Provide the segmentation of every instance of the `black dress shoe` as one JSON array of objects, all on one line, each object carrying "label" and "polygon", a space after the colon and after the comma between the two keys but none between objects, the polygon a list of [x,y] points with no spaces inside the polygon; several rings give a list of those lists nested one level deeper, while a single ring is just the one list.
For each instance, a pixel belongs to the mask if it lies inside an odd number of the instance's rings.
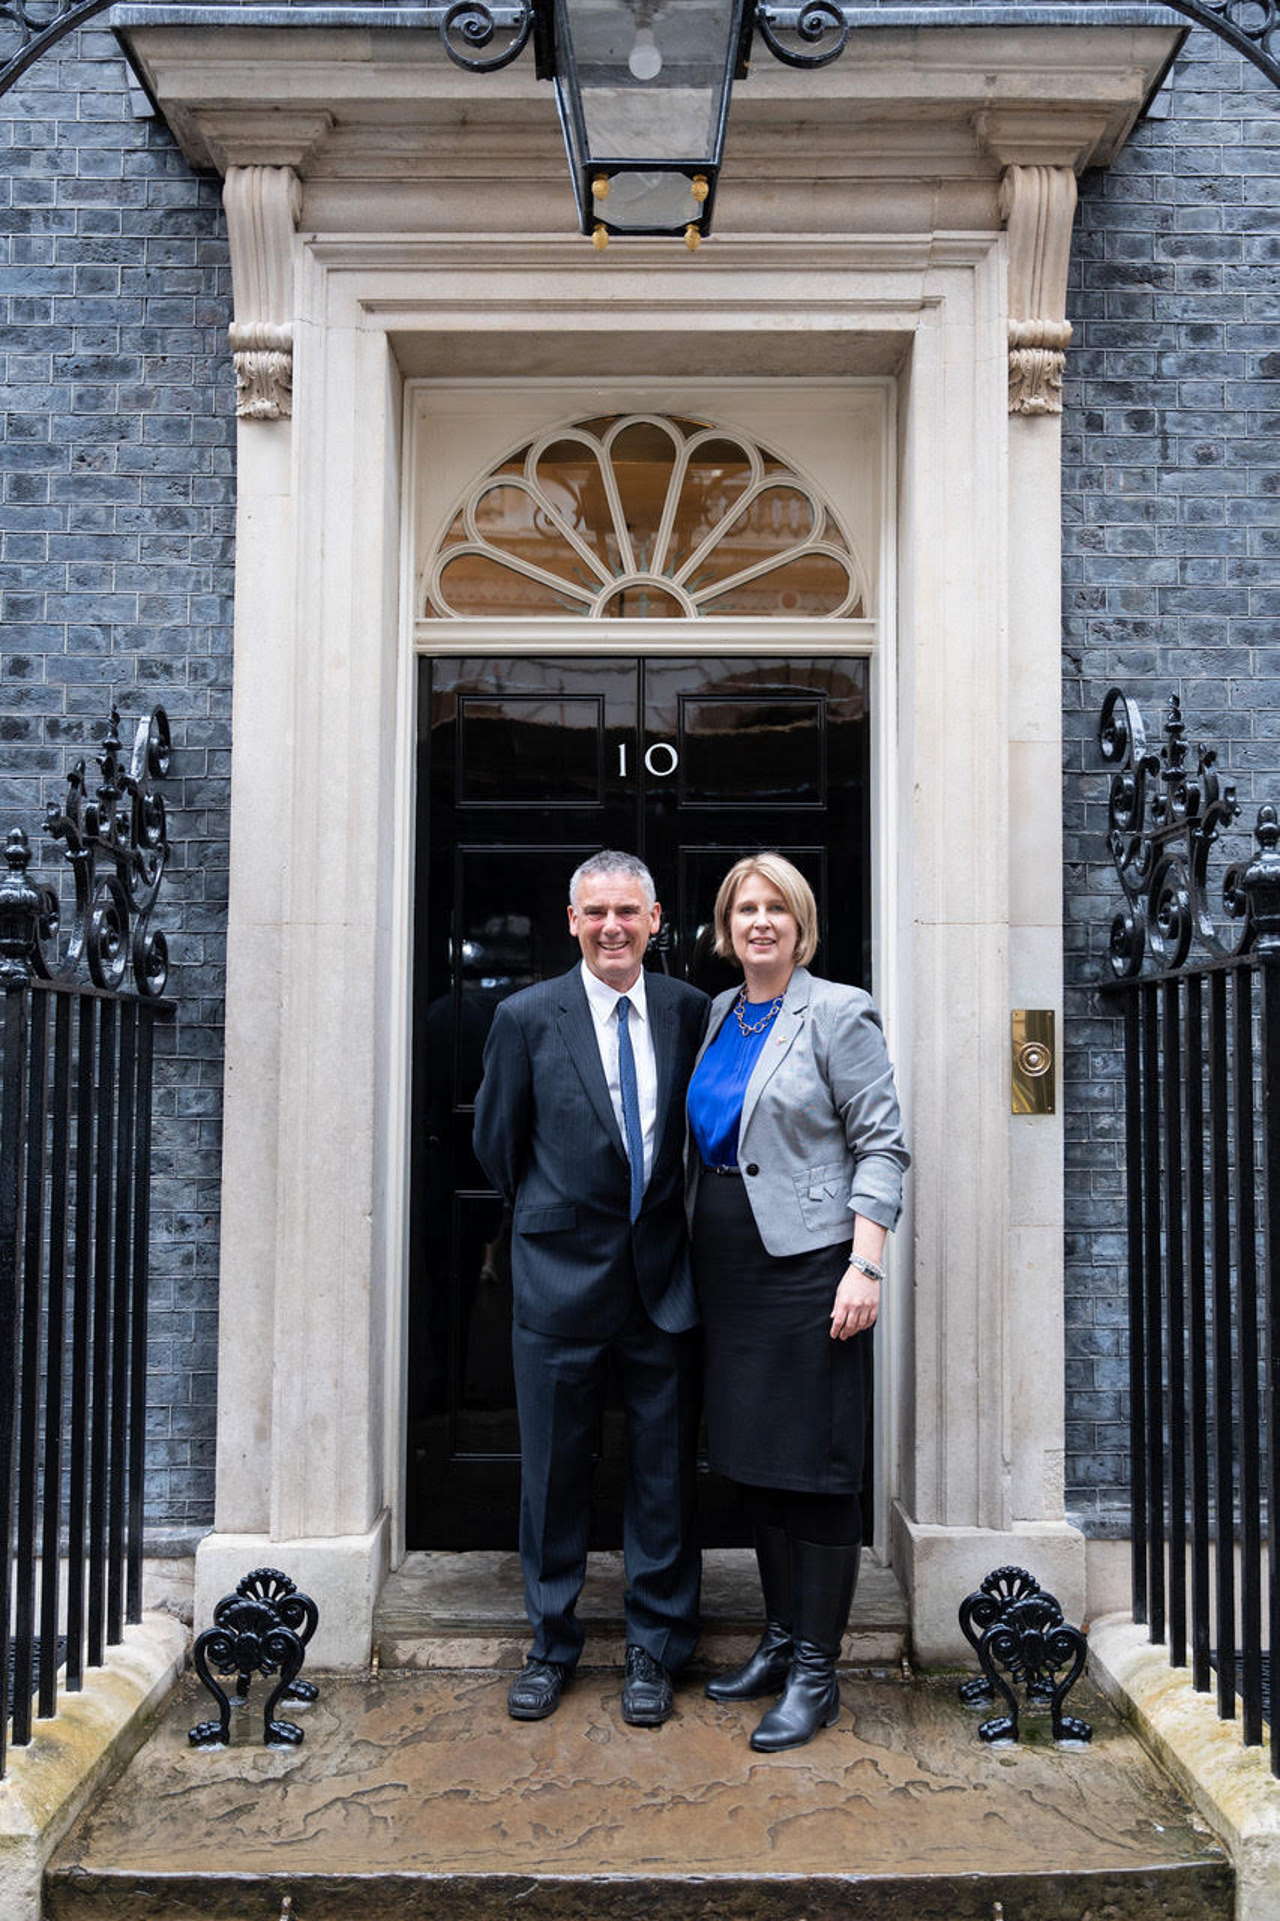
[{"label": "black dress shoe", "polygon": [[570,1673],[562,1663],[527,1657],[524,1670],[512,1680],[507,1697],[507,1712],[513,1719],[529,1721],[540,1720],[554,1713],[560,1702],[562,1692]]},{"label": "black dress shoe", "polygon": [[631,1726],[654,1727],[664,1724],[674,1708],[674,1696],[671,1678],[666,1669],[644,1649],[637,1645],[628,1645],[626,1652],[626,1674],[621,1698],[623,1720]]}]

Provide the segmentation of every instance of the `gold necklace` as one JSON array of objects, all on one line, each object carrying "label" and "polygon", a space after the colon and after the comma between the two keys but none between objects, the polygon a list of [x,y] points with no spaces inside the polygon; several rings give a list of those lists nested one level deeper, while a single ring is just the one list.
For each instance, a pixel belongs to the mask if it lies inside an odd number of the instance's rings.
[{"label": "gold necklace", "polygon": [[748,1023],[744,1018],[744,1009],[747,1003],[747,988],[745,982],[734,1004],[734,1011],[740,1031],[745,1036],[751,1036],[763,1032],[775,1018],[783,1005],[784,996],[780,995],[773,1001],[765,1015],[758,1022]]}]

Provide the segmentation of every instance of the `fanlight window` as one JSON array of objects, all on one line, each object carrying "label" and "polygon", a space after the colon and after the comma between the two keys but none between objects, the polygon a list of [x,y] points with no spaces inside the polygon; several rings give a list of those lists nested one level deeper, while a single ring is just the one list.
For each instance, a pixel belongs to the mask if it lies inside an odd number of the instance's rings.
[{"label": "fanlight window", "polygon": [[560,616],[636,618],[861,616],[867,602],[862,571],[845,534],[814,487],[781,460],[734,433],[692,419],[634,415],[599,418],[556,429],[516,451],[476,485],[455,516],[429,570],[425,611],[432,617],[494,618]]}]

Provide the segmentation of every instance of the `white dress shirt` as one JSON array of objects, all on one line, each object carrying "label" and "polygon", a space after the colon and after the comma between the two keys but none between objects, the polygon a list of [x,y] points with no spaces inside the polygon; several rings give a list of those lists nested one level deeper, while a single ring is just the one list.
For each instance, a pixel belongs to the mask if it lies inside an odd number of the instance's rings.
[{"label": "white dress shirt", "polygon": [[[644,969],[626,995],[631,1005],[629,1028],[635,1065],[644,1157],[644,1182],[646,1187],[652,1173],[656,1125],[657,1079],[655,1052],[645,992]],[[627,1143],[619,1070],[617,1004],[624,997],[593,973],[583,960],[581,974],[593,1020],[602,1066],[624,1149]]]}]

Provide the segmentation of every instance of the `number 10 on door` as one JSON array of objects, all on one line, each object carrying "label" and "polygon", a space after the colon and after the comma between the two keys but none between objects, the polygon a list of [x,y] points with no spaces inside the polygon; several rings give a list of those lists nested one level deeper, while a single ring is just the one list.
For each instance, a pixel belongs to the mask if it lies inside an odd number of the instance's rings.
[{"label": "number 10 on door", "polygon": [[[671,742],[657,741],[650,744],[643,757],[644,766],[650,775],[656,778],[665,778],[673,775],[679,765],[678,751]],[[624,778],[629,774],[627,743],[619,743],[618,748],[618,773]]]}]

